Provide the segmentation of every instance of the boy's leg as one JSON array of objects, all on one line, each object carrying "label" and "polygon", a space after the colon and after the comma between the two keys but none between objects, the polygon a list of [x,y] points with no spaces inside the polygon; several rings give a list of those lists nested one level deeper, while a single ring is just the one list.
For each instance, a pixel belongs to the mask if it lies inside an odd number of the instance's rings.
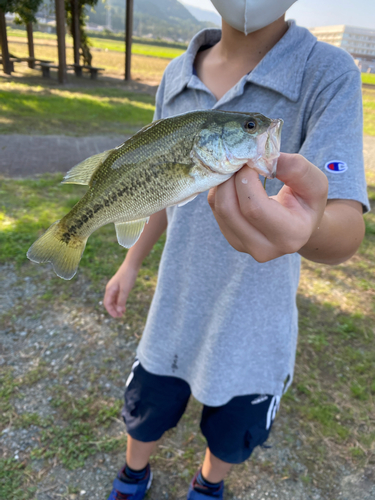
[{"label": "boy's leg", "polygon": [[222,481],[231,468],[233,464],[225,462],[218,458],[213,455],[208,447],[207,447],[205,456],[201,471],[204,478],[211,483],[218,483]]},{"label": "boy's leg", "polygon": [[137,470],[144,469],[147,465],[149,461],[150,456],[155,448],[157,441],[145,442],[139,441],[133,438],[128,434],[127,439],[126,464],[132,469]]},{"label": "boy's leg", "polygon": [[222,500],[223,496],[224,484],[223,480],[233,464],[241,463],[248,459],[255,447],[263,444],[267,439],[281,399],[276,396],[255,394],[235,397],[223,406],[213,407],[204,406],[201,421],[201,430],[207,441],[208,446],[202,468],[195,475],[190,486],[187,498],[189,500],[200,500],[214,498]]},{"label": "boy's leg", "polygon": [[137,360],[133,365],[132,371],[126,384],[125,401],[122,413],[128,432],[128,439],[126,459],[126,464],[118,473],[108,500],[142,500],[151,484],[152,474],[149,463],[149,458],[157,442],[165,432],[176,425],[184,412],[190,396],[190,387],[184,380],[174,377],[156,375],[146,371]]}]

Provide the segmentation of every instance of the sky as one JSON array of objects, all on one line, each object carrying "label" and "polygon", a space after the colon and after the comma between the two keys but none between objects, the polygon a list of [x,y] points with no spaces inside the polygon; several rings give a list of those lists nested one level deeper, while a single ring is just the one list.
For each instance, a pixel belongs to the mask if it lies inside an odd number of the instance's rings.
[{"label": "sky", "polygon": [[[366,28],[375,30],[375,0],[299,0],[287,11],[286,19],[295,19],[299,25],[307,27],[313,27],[331,25],[346,24],[352,26]],[[183,2],[207,10],[215,10],[210,0],[183,0]]]}]

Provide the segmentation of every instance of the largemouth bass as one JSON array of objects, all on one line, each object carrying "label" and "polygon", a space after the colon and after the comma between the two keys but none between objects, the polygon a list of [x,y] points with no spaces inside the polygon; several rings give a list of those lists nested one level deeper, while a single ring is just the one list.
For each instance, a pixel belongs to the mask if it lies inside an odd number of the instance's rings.
[{"label": "largemouth bass", "polygon": [[51,262],[57,275],[68,280],[75,275],[88,238],[98,227],[114,222],[119,244],[127,248],[135,244],[152,214],[172,205],[182,205],[194,199],[198,194],[222,183],[228,179],[246,163],[263,175],[271,178],[275,176],[280,147],[281,119],[270,119],[258,113],[238,113],[208,110],[191,112],[156,121],[145,127],[117,148],[93,156],[73,167],[65,176],[63,182],[88,185],[88,191],[66,216],[52,225],[28,250],[27,257],[37,263]]}]

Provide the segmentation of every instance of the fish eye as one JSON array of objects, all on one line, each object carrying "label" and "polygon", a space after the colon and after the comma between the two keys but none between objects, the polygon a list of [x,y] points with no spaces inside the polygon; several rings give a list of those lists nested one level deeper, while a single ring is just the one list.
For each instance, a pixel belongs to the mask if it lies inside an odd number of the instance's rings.
[{"label": "fish eye", "polygon": [[257,124],[256,120],[252,119],[253,120],[246,121],[244,124],[244,129],[248,132],[253,133],[255,132],[257,128]]}]

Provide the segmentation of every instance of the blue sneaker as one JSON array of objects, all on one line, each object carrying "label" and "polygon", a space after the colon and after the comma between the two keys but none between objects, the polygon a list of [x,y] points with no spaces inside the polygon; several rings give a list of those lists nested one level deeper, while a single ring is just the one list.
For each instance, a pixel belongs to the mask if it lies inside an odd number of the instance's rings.
[{"label": "blue sneaker", "polygon": [[187,500],[208,500],[212,498],[223,500],[224,486],[224,481],[221,481],[218,489],[213,492],[207,488],[197,483],[197,478],[201,470],[198,470],[193,479],[190,485],[187,497]]},{"label": "blue sneaker", "polygon": [[134,483],[127,483],[121,480],[120,479],[122,473],[124,473],[125,466],[118,474],[116,478],[113,483],[113,488],[107,500],[142,500],[145,496],[147,492],[151,485],[152,479],[152,472],[148,463],[144,478]]}]

